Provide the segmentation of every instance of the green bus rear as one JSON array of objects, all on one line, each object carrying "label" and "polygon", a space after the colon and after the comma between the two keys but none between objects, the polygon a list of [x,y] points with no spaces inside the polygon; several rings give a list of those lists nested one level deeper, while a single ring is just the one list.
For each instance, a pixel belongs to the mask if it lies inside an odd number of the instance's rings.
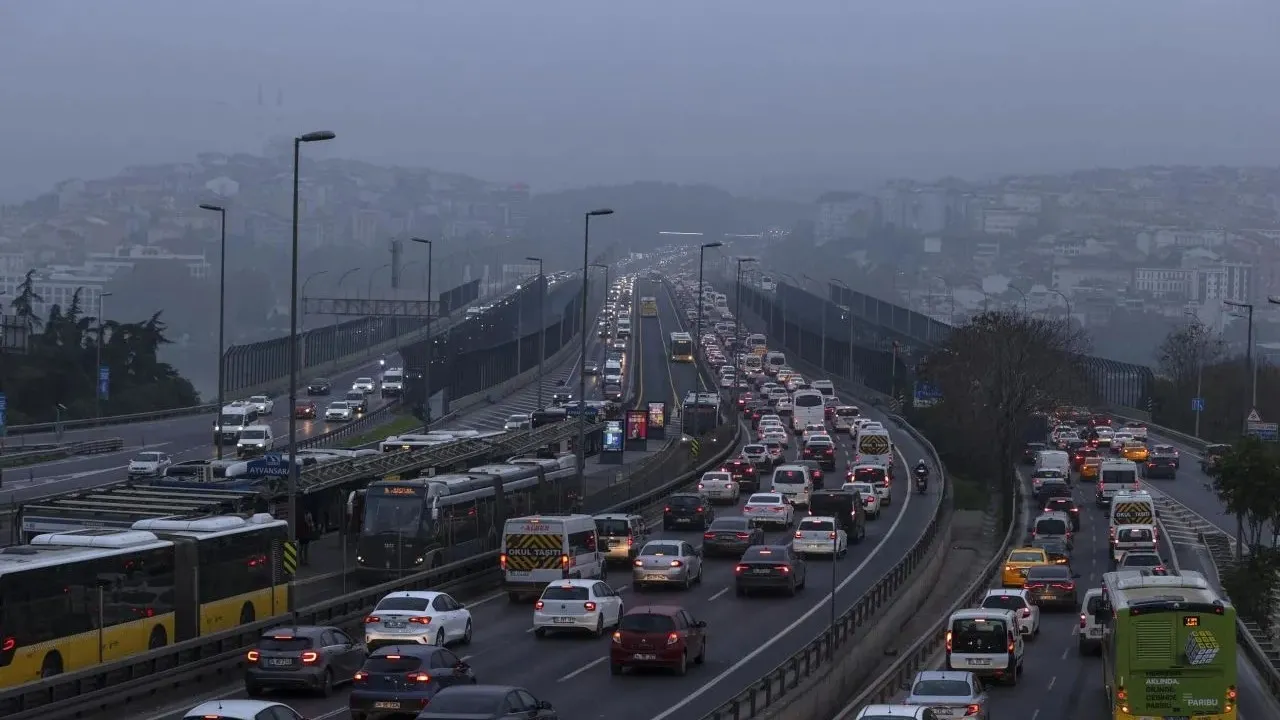
[{"label": "green bus rear", "polygon": [[1112,716],[1115,720],[1137,720],[1144,718],[1215,720],[1236,720],[1236,611],[1227,603],[1190,603],[1179,600],[1151,599],[1111,610],[1103,645],[1104,682]]}]

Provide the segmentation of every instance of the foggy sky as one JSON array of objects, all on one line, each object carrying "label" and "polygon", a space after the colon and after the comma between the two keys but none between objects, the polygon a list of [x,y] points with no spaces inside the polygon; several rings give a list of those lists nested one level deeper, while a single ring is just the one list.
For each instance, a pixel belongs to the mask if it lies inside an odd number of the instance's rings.
[{"label": "foggy sky", "polygon": [[16,199],[42,191],[61,178],[110,176],[127,164],[184,160],[206,150],[260,152],[266,138],[323,128],[337,131],[339,140],[309,153],[468,172],[488,179],[531,182],[538,189],[638,179],[706,180],[740,190],[789,181],[844,185],[891,175],[934,176],[1157,163],[1277,164],[1280,160],[1280,96],[1273,91],[1280,62],[1280,2],[1273,0],[800,0],[223,0],[215,4],[164,0],[9,0],[0,4],[0,198]]}]

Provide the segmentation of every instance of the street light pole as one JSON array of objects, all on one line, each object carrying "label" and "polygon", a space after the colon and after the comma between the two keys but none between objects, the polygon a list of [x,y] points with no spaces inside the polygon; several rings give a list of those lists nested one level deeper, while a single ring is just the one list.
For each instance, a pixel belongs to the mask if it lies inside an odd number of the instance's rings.
[{"label": "street light pole", "polygon": [[1252,376],[1250,403],[1249,407],[1251,411],[1257,408],[1257,375],[1253,360],[1253,325],[1254,305],[1250,303],[1243,303],[1227,300],[1223,300],[1224,305],[1245,310],[1247,314],[1247,332],[1246,365]]},{"label": "street light pole", "polygon": [[1195,319],[1197,331],[1197,366],[1196,405],[1193,409],[1195,414],[1194,433],[1195,438],[1200,438],[1201,406],[1203,402],[1202,388],[1204,363],[1205,345],[1204,329],[1198,315],[1188,310],[1184,314]]},{"label": "street light pole", "polygon": [[1049,289],[1049,291],[1063,299],[1066,309],[1066,325],[1069,330],[1071,324],[1072,314],[1070,298],[1060,291],[1053,289]]},{"label": "street light pole", "polygon": [[[743,362],[735,362],[735,376],[741,375],[745,358],[745,347],[742,343],[741,332],[741,307],[743,262],[755,262],[757,258],[740,256],[736,258],[735,303],[735,325],[734,336],[738,354],[743,356]],[[733,397],[736,408],[740,393],[738,378],[735,377]],[[701,301],[700,297],[701,289],[699,289],[699,318],[701,314]]]},{"label": "street light pole", "polygon": [[585,212],[584,217],[583,263],[581,280],[582,286],[580,301],[580,355],[578,369],[579,376],[577,466],[580,487],[584,482],[585,472],[585,435],[586,419],[585,396],[586,392],[585,367],[587,353],[588,285],[590,232],[590,221],[592,217],[613,215],[615,211],[606,207]]},{"label": "street light pole", "polygon": [[98,376],[95,388],[95,417],[101,417],[102,383],[101,377],[102,367],[102,345],[104,341],[105,329],[105,299],[112,296],[112,292],[103,292],[99,294],[98,325],[98,336],[96,346],[96,365]]},{"label": "street light pole", "polygon": [[[820,332],[821,336],[820,343],[820,366],[824,373],[827,370],[825,361],[826,357],[827,315],[827,300],[819,295],[819,299],[822,300],[822,315],[820,321]],[[820,284],[814,279],[806,274],[802,274],[803,278],[818,287],[820,292]]]},{"label": "street light pole", "polygon": [[[701,329],[702,319],[701,304],[695,323],[694,349],[695,357],[695,376],[697,380],[697,385],[694,389],[695,392],[702,387],[702,375],[697,366],[697,356],[701,353],[702,342]],[[724,244],[720,240],[701,244],[699,250],[699,271],[698,294],[700,299],[703,292],[705,250],[720,247]]]},{"label": "street light pole", "polygon": [[289,455],[288,504],[289,540],[296,542],[298,538],[299,521],[297,503],[299,472],[297,460],[297,415],[296,411],[299,364],[298,350],[299,244],[299,169],[301,144],[331,140],[336,135],[329,131],[318,131],[305,134],[294,138],[293,152],[292,221],[291,255],[289,362],[290,375],[289,398],[288,451]]},{"label": "street light pole", "polygon": [[950,285],[949,281],[943,276],[939,275],[935,275],[935,278],[941,281],[948,292],[949,298],[949,324],[954,327],[955,323],[955,299],[954,290]]},{"label": "street light pole", "polygon": [[417,238],[411,238],[411,241],[427,245],[427,280],[426,284],[427,302],[426,342],[424,352],[423,387],[423,410],[424,432],[429,429],[431,418],[430,398],[431,394],[430,371],[433,358],[434,340],[431,334],[433,312],[439,310],[432,307],[433,255],[433,241],[429,239]]},{"label": "street light pole", "polygon": [[[211,204],[200,204],[199,208],[208,211],[219,213],[220,238],[219,285],[218,336],[217,406],[217,410],[220,424],[221,413],[224,403],[225,381],[225,291],[226,269],[226,212],[225,207]],[[215,443],[216,459],[222,459],[223,453],[222,442]]]},{"label": "street light pole", "polygon": [[1016,291],[1022,297],[1023,303],[1023,315],[1028,315],[1028,299],[1026,293],[1021,289],[1017,287],[1010,284],[1008,287]]},{"label": "street light pole", "polygon": [[[854,319],[851,302],[845,311],[848,315],[849,319],[849,325],[848,329],[849,333],[848,348],[847,377],[850,381],[854,381]],[[832,277],[831,282],[835,283],[852,294],[853,290],[843,281]]]},{"label": "street light pole", "polygon": [[[546,283],[544,275],[544,265],[542,257],[526,257],[527,261],[537,262],[539,267],[538,273],[539,293],[538,312],[539,318],[537,323],[539,335],[538,351],[537,394],[537,408],[542,409],[543,387],[543,366],[545,355],[545,315],[544,304],[546,288]],[[586,329],[585,321],[582,330],[585,338]],[[584,271],[584,284],[586,280]],[[584,400],[581,396],[580,403]]]},{"label": "street light pole", "polygon": [[[339,294],[341,288],[344,281],[351,275],[363,269],[359,267],[354,267],[345,271],[340,277],[335,287],[335,296]],[[335,349],[333,361],[335,370],[338,364],[340,353]],[[339,316],[335,313],[334,318],[334,325],[336,326],[340,324]]]}]

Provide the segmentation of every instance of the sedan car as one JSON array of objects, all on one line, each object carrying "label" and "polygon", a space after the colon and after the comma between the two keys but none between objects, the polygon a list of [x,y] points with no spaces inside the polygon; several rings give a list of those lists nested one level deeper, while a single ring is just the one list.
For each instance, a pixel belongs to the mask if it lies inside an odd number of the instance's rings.
[{"label": "sedan car", "polygon": [[359,377],[352,383],[351,390],[358,391],[368,394],[373,393],[376,389],[376,384],[373,378],[369,377]]},{"label": "sedan car", "polygon": [[248,403],[257,410],[260,415],[269,415],[273,413],[274,409],[274,400],[265,395],[255,395],[248,398]]},{"label": "sedan car", "polygon": [[346,400],[333,402],[325,409],[325,420],[345,422],[353,419],[355,414],[354,410]]},{"label": "sedan car", "polygon": [[624,610],[622,599],[608,584],[597,579],[566,579],[547,585],[535,606],[533,618],[533,630],[536,637],[541,638],[553,631],[573,631],[593,633],[597,637],[603,636],[606,627],[616,627]]},{"label": "sedan car", "polygon": [[1180,468],[1180,455],[1178,450],[1174,446],[1165,444],[1156,444],[1151,447],[1151,456],[1160,456],[1171,457],[1175,468]]},{"label": "sedan car", "polygon": [[1025,580],[1023,586],[1042,608],[1052,607],[1074,609],[1078,607],[1079,603],[1076,585],[1074,581],[1075,575],[1068,566],[1058,565],[1041,565],[1027,568]]},{"label": "sedan car", "polygon": [[770,465],[772,461],[769,455],[768,450],[763,444],[755,443],[744,445],[741,451],[742,457],[758,469],[763,466]]},{"label": "sedan car", "polygon": [[714,518],[715,514],[707,498],[698,493],[684,492],[671,495],[664,506],[663,519],[663,530],[669,530],[682,527],[690,528],[705,529]]},{"label": "sedan car", "polygon": [[687,542],[675,540],[649,541],[642,547],[633,563],[633,588],[635,592],[642,592],[656,585],[676,585],[687,591],[693,584],[701,582],[703,566],[701,553]]},{"label": "sedan car", "polygon": [[365,619],[365,643],[372,649],[388,645],[417,643],[443,646],[450,642],[469,643],[472,637],[472,617],[470,611],[446,593],[431,591],[397,591],[384,596]]},{"label": "sedan car", "polygon": [[153,477],[160,477],[164,475],[164,471],[173,464],[172,458],[166,453],[148,451],[139,453],[129,462],[127,472],[128,478]]},{"label": "sedan car", "polygon": [[307,384],[307,392],[308,396],[326,396],[331,394],[331,382],[325,378],[315,378]]},{"label": "sedan car", "polygon": [[709,502],[734,504],[738,501],[740,492],[738,484],[730,473],[725,471],[711,471],[703,474],[697,485],[698,492],[706,498]]},{"label": "sedan car", "polygon": [[582,373],[586,375],[597,375],[600,371],[600,367],[598,363],[593,361],[586,361],[583,365]]},{"label": "sedan car", "polygon": [[325,696],[331,695],[335,685],[350,682],[369,654],[365,645],[354,640],[338,627],[306,625],[265,629],[255,647],[247,653],[244,683],[246,694],[253,698],[268,689],[301,689],[315,691]]},{"label": "sedan car", "polygon": [[503,431],[516,431],[529,429],[531,426],[531,418],[529,414],[525,413],[516,413],[508,416],[503,426]]},{"label": "sedan car", "polygon": [[746,549],[754,545],[762,545],[765,540],[764,530],[743,516],[716,518],[703,534],[702,551],[704,557],[725,556],[740,557]]},{"label": "sedan car", "polygon": [[794,506],[789,503],[784,496],[778,493],[757,493],[750,496],[742,511],[742,515],[754,526],[771,525],[786,529],[792,524],[794,517]]},{"label": "sedan car", "polygon": [[735,591],[738,596],[745,597],[752,591],[758,589],[780,589],[793,596],[805,586],[807,577],[806,563],[790,546],[774,545],[762,545],[749,548],[735,567]]},{"label": "sedan car", "polygon": [[1034,637],[1039,635],[1040,627],[1040,609],[1035,603],[1027,590],[1023,589],[997,589],[988,591],[978,607],[986,609],[1013,610],[1017,617],[1019,629],[1022,635]]},{"label": "sedan car", "polygon": [[913,680],[904,683],[902,688],[909,693],[903,701],[905,705],[921,706],[944,711],[946,717],[963,717],[978,720],[990,720],[990,703],[982,682],[971,672],[942,670],[938,671],[930,670],[918,672]]},{"label": "sedan car", "polygon": [[1166,454],[1152,453],[1145,463],[1140,463],[1139,467],[1144,478],[1151,479],[1176,479],[1178,468],[1178,457]]},{"label": "sedan car", "polygon": [[292,708],[282,703],[258,700],[225,699],[204,702],[187,711],[183,716],[183,720],[305,720],[302,716]]},{"label": "sedan car", "polygon": [[429,704],[431,699],[446,686],[477,684],[476,676],[471,667],[447,648],[431,645],[392,645],[373,652],[355,675],[352,689],[348,699],[348,709],[352,720],[366,720],[388,716],[405,715],[414,716]]},{"label": "sedan car", "polygon": [[357,414],[365,414],[368,410],[368,405],[367,394],[362,391],[351,390],[347,392],[344,397],[347,402]]},{"label": "sedan car", "polygon": [[1151,574],[1163,576],[1168,574],[1168,569],[1158,552],[1153,550],[1134,550],[1125,552],[1121,557],[1117,565],[1117,570],[1149,570]]},{"label": "sedan car", "polygon": [[605,399],[617,402],[621,401],[623,398],[623,390],[619,384],[612,383],[610,384],[606,384],[602,393]]},{"label": "sedan car", "polygon": [[314,402],[309,400],[299,400],[295,406],[295,417],[298,419],[315,419],[319,410]]},{"label": "sedan car", "polygon": [[417,720],[452,720],[463,717],[473,720],[505,720],[516,717],[532,720],[559,720],[559,716],[551,702],[538,699],[526,689],[513,686],[489,685],[453,685],[442,689],[432,697],[426,709],[417,715]]}]

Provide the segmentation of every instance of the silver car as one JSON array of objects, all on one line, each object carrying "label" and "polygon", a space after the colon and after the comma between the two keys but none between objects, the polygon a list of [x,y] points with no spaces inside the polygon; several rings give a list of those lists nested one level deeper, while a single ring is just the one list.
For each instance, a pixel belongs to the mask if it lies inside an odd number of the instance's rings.
[{"label": "silver car", "polygon": [[990,720],[988,696],[982,682],[972,672],[956,671],[922,671],[917,673],[913,681],[904,682],[903,687],[908,693],[902,704],[932,708],[938,718],[973,718],[977,720]]},{"label": "silver car", "polygon": [[633,587],[636,592],[642,592],[650,587],[660,585],[677,585],[686,590],[693,584],[701,582],[702,576],[702,557],[700,551],[687,542],[676,540],[660,540],[647,542],[641,549],[633,565]]}]

